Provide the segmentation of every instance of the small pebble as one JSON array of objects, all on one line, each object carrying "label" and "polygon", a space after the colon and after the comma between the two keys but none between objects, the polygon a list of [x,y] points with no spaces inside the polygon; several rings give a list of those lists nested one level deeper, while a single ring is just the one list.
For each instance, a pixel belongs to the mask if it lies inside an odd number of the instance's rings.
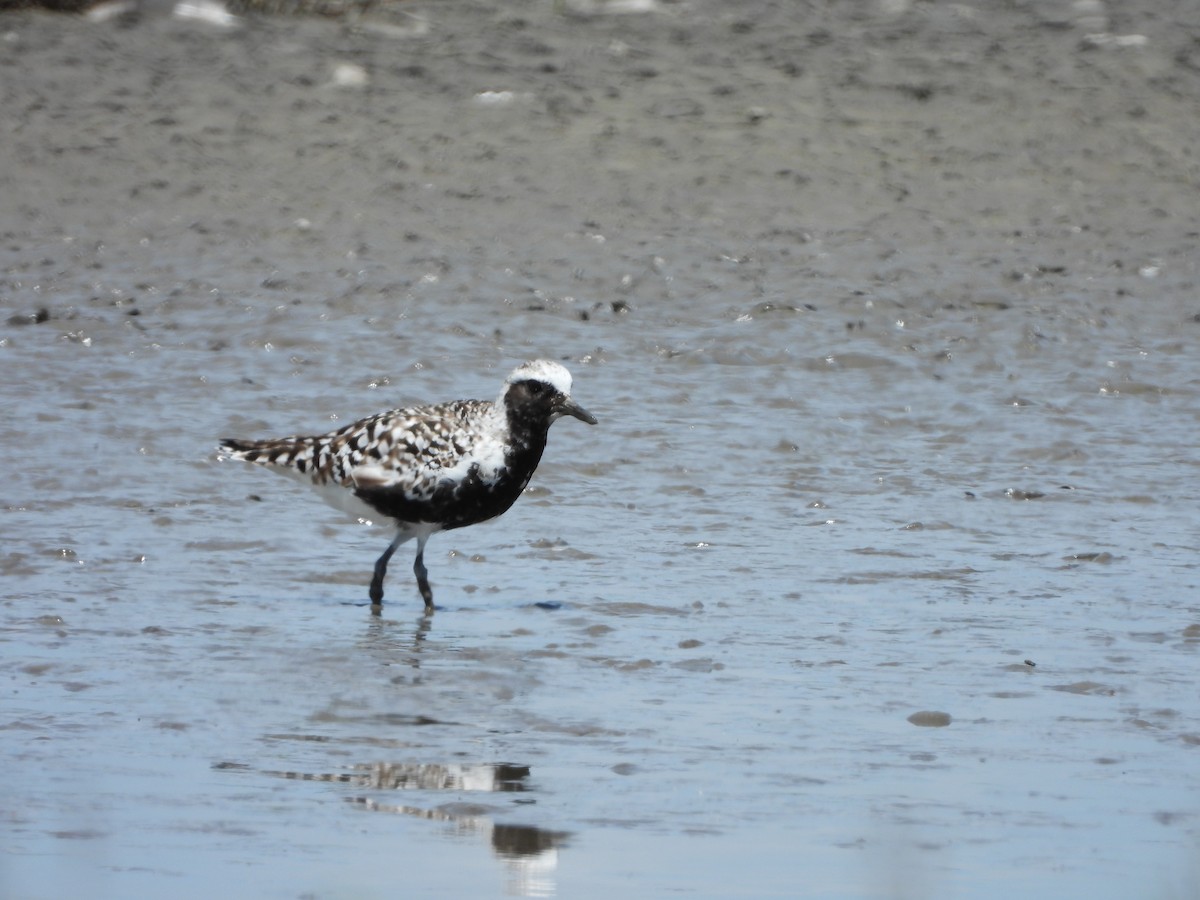
[{"label": "small pebble", "polygon": [[912,724],[921,727],[946,727],[951,723],[952,718],[948,713],[937,711],[919,711],[909,716],[907,720]]}]

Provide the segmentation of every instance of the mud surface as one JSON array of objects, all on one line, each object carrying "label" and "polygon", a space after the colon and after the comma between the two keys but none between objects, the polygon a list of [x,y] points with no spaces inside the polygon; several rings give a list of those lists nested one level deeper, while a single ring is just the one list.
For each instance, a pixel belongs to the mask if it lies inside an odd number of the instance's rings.
[{"label": "mud surface", "polygon": [[[225,28],[150,8],[100,21],[24,9],[0,14],[0,439],[10,468],[0,507],[0,671],[8,688],[0,713],[0,894],[6,897],[355,897],[428,896],[1190,897],[1200,882],[1200,745],[1198,543],[1200,18],[1190,3],[894,3],[664,4],[633,14],[569,3],[384,5],[356,17],[248,16]],[[565,360],[598,427],[560,421],[529,492],[501,521],[432,538],[425,557],[441,609],[427,620],[400,550],[379,618],[365,605],[367,578],[389,534],[350,523],[287,480],[213,459],[216,439],[324,429],[388,407],[467,396],[491,398],[514,363],[543,356]]]}]

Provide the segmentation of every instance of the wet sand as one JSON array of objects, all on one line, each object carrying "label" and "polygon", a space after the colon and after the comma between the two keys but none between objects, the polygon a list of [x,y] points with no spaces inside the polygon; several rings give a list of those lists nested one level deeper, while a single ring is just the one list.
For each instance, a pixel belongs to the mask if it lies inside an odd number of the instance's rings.
[{"label": "wet sand", "polygon": [[[1200,18],[1187,3],[662,4],[635,14],[569,3],[387,5],[353,17],[247,16],[224,28],[149,8],[100,22],[28,9],[0,13],[0,308],[0,436],[12,469],[4,495],[0,670],[6,678],[0,894],[18,898],[276,896],[446,896],[1187,897],[1199,882],[1197,501]],[[365,605],[366,581],[388,535],[349,523],[286,480],[214,461],[217,438],[323,429],[387,407],[494,393],[514,363],[541,355],[565,360],[597,428],[558,423],[530,492],[499,522],[433,538],[425,556],[441,609],[428,620],[398,555],[382,617]]]}]

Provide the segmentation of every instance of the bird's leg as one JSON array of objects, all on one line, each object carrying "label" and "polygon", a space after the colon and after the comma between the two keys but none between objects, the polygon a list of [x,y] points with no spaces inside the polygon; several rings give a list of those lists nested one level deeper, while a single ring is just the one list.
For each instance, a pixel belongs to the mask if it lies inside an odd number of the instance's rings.
[{"label": "bird's leg", "polygon": [[428,581],[428,573],[423,561],[423,552],[429,535],[423,534],[418,537],[418,547],[413,569],[417,579],[419,589],[425,604],[427,613],[434,609],[432,591]]},{"label": "bird's leg", "polygon": [[401,531],[376,562],[373,576],[369,590],[369,597],[373,605],[382,605],[383,593],[383,581],[386,574],[388,563],[398,546],[412,536]]}]

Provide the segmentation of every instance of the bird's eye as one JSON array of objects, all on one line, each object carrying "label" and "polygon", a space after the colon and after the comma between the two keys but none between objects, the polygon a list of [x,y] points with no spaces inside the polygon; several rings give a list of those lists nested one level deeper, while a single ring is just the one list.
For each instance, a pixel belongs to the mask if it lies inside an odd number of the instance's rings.
[{"label": "bird's eye", "polygon": [[540,395],[543,391],[545,386],[540,382],[532,381],[529,385],[530,392],[535,395]]}]

